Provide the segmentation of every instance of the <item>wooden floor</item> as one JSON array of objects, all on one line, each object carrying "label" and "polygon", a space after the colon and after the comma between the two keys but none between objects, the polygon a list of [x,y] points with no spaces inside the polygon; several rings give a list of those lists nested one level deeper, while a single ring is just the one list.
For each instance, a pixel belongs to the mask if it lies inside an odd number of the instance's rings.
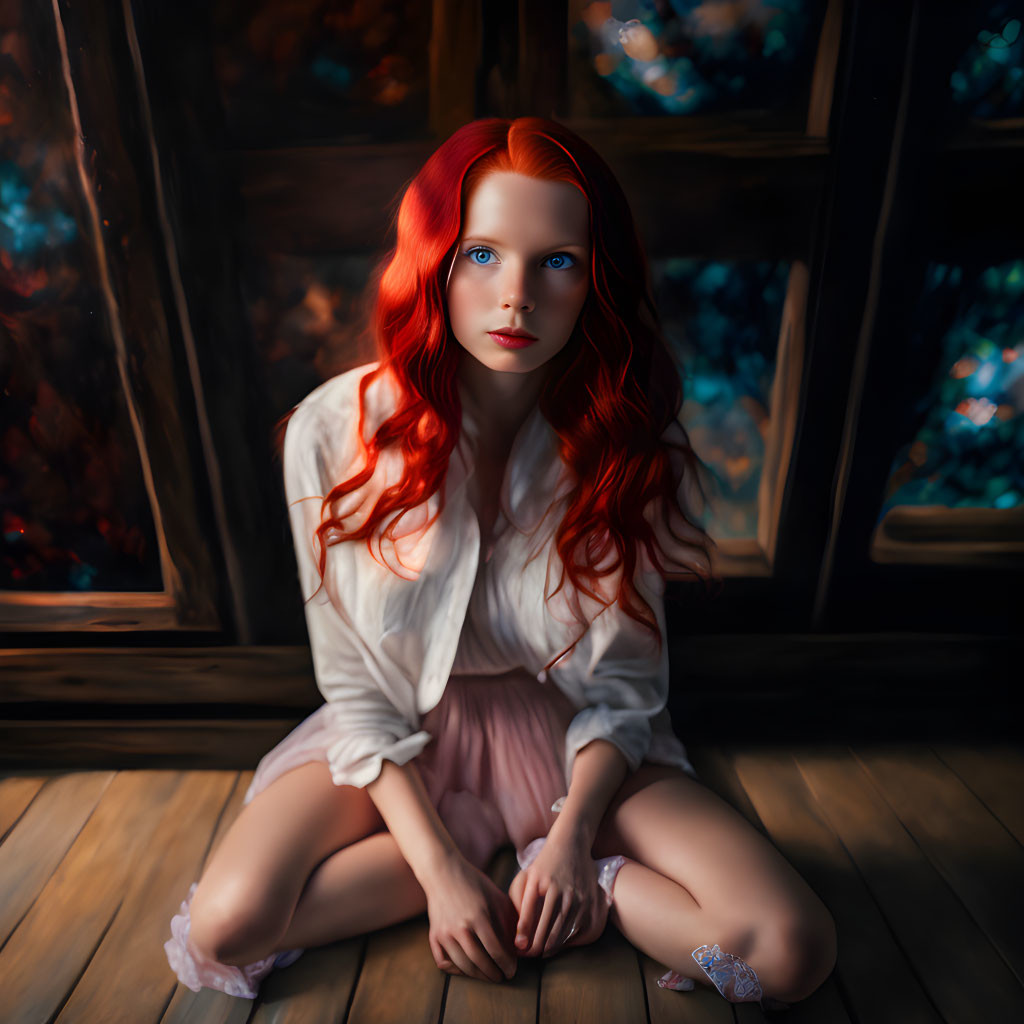
[{"label": "wooden floor", "polygon": [[[387,930],[307,951],[294,965],[269,975],[255,1002],[204,989],[199,995],[177,984],[163,953],[169,921],[239,808],[252,772],[136,770],[6,774],[0,781],[0,1016],[1,1024],[199,1022],[328,1022],[417,1024],[544,1021],[752,1024],[765,1018],[819,1024],[1024,1022],[1024,751],[1021,747],[915,743],[883,746],[687,748],[702,779],[766,833],[827,903],[838,923],[839,955],[835,973],[814,996],[784,1012],[764,1014],[752,1003],[734,1007],[707,988],[688,993],[661,990],[655,981],[666,968],[633,950],[610,923],[600,942],[545,961],[523,960],[513,981],[502,986],[446,976],[435,967],[428,949],[426,915]],[[509,848],[493,871],[497,881],[509,878],[515,860]]]}]

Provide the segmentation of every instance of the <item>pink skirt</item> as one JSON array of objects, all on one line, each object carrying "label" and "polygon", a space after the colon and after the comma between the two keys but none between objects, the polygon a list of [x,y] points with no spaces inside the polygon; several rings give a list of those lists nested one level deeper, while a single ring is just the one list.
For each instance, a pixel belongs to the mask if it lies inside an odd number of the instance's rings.
[{"label": "pink skirt", "polygon": [[[440,701],[422,720],[421,727],[434,737],[414,760],[434,807],[464,856],[483,871],[500,845],[511,842],[521,858],[529,842],[547,834],[558,812],[551,809],[553,802],[566,795],[564,748],[566,730],[576,712],[570,700],[552,683],[541,683],[524,669],[496,675],[451,675]],[[336,710],[326,703],[301,723],[260,760],[244,799],[245,804],[288,770],[313,760],[327,761],[326,752],[336,739]]]},{"label": "pink skirt", "polygon": [[[525,869],[538,854],[558,812],[551,806],[566,795],[564,748],[566,730],[576,712],[572,704],[553,683],[542,684],[523,669],[497,676],[451,676],[441,700],[422,720],[422,728],[432,734],[432,739],[415,759],[433,805],[464,856],[483,871],[498,848],[509,841],[515,846],[519,865]],[[246,998],[256,998],[261,981],[271,970],[291,964],[304,950],[298,949],[276,953],[243,967],[223,964],[200,955],[189,943],[191,902],[198,883],[193,883],[177,915],[171,919],[171,939],[163,944],[169,964],[181,983],[197,993],[203,986]],[[311,761],[327,761],[326,752],[336,740],[337,711],[326,703],[302,722],[260,760],[244,799],[245,804],[288,770]],[[615,877],[625,858],[615,855],[596,861],[599,882],[610,905]]]}]

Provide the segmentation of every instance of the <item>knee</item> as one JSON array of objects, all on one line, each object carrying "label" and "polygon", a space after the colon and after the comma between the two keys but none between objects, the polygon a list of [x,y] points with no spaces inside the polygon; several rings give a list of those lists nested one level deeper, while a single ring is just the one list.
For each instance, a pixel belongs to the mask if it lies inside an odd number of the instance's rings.
[{"label": "knee", "polygon": [[240,888],[232,892],[223,892],[209,898],[202,898],[202,888],[197,888],[190,912],[190,944],[199,956],[225,964],[243,966],[257,957],[251,956],[252,950],[266,946],[268,951],[277,935],[268,925],[267,915],[262,912],[258,901],[248,897]]},{"label": "knee", "polygon": [[834,921],[830,913],[822,906],[819,912],[774,923],[760,930],[756,942],[755,956],[760,965],[756,967],[765,995],[790,1003],[799,1002],[814,993],[834,970],[837,954],[837,936]]}]

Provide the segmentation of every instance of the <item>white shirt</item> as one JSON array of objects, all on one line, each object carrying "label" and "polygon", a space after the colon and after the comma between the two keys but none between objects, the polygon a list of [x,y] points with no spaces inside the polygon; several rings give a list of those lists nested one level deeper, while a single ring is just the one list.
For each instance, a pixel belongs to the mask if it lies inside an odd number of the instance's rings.
[{"label": "white shirt", "polygon": [[[345,707],[343,731],[326,753],[334,783],[364,787],[378,776],[385,758],[401,765],[415,757],[433,737],[419,727],[424,716],[439,702],[452,672],[463,626],[471,628],[474,642],[461,644],[460,665],[482,672],[484,662],[496,673],[521,665],[545,680],[542,667],[571,645],[582,630],[567,601],[577,594],[570,582],[548,603],[543,594],[557,587],[561,566],[552,540],[573,482],[558,452],[557,436],[536,407],[513,440],[500,495],[500,510],[491,555],[481,567],[480,524],[465,492],[479,430],[464,406],[462,430],[444,482],[445,509],[429,527],[426,522],[439,511],[440,492],[401,519],[394,543],[375,536],[372,556],[365,540],[328,544],[323,588],[309,601],[319,586],[317,529],[323,496],[364,465],[358,441],[359,381],[379,364],[373,362],[327,380],[301,402],[288,422],[283,451],[285,487],[316,680],[325,701]],[[578,708],[566,734],[565,759],[567,790],[576,753],[594,738],[605,738],[620,748],[632,772],[645,758],[695,773],[668,719],[668,642],[659,653],[656,640],[614,603],[599,615],[601,603],[581,597],[581,607],[592,623],[576,647],[545,674]],[[370,481],[334,505],[347,531],[363,523],[381,491],[402,477],[401,453],[384,451]],[[397,406],[397,383],[383,375],[368,386],[363,438],[368,439]],[[634,584],[655,612],[661,634],[665,637],[664,581],[649,567],[639,572]]]}]

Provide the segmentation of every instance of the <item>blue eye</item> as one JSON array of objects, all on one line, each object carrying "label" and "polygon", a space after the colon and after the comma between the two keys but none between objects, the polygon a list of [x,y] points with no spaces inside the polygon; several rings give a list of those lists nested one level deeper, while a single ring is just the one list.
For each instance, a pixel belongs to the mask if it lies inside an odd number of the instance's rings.
[{"label": "blue eye", "polygon": [[[497,261],[496,255],[489,248],[482,246],[475,246],[466,251],[464,255],[477,266],[488,266]],[[550,265],[552,269],[566,269],[576,266],[576,258],[567,253],[556,253],[546,258],[542,263]],[[494,256],[494,260],[489,259]]]},{"label": "blue eye", "polygon": [[549,257],[544,261],[561,261],[556,264],[552,264],[554,269],[564,269],[577,265],[574,257],[567,253],[556,253]]},{"label": "blue eye", "polygon": [[493,252],[485,247],[475,247],[468,250],[465,254],[470,261],[480,266],[485,266],[490,264],[475,257],[479,256],[494,256]]}]

